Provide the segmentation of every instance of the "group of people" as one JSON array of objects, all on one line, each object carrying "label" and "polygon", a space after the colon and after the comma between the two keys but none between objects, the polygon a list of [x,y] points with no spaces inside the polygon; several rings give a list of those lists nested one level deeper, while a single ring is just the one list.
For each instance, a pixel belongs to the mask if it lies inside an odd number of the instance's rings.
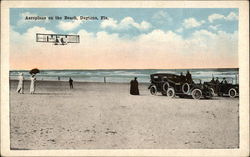
[{"label": "group of people", "polygon": [[225,77],[224,77],[222,81],[220,82],[218,77],[216,77],[216,81],[214,78],[214,76],[210,82],[214,84],[228,84],[228,83]]},{"label": "group of people", "polygon": [[183,82],[192,83],[193,82],[191,73],[189,71],[189,69],[186,74],[186,75],[185,77],[181,71],[180,78],[181,80],[179,81]]},{"label": "group of people", "polygon": [[[20,94],[24,94],[24,78],[23,73],[20,73],[18,79],[19,80],[16,92]],[[30,94],[34,94],[35,92],[36,82],[35,84],[36,80],[35,74],[31,74],[31,76],[30,81],[31,79],[30,86]],[[69,79],[69,83],[70,89],[73,89],[73,81],[71,77]]]},{"label": "group of people", "polygon": [[[19,79],[17,90],[17,93],[22,94],[24,94],[24,78],[23,73],[20,73],[19,76],[18,80]],[[30,81],[31,79],[30,88],[30,94],[34,94],[35,92],[35,85],[36,79],[35,74],[31,74],[31,76]]]}]

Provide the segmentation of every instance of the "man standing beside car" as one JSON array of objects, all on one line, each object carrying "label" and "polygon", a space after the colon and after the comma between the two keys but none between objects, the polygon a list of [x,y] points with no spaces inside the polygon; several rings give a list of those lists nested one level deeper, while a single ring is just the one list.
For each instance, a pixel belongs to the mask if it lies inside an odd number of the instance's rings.
[{"label": "man standing beside car", "polygon": [[192,76],[189,71],[188,69],[187,71],[186,76],[186,80],[190,85],[192,82]]}]

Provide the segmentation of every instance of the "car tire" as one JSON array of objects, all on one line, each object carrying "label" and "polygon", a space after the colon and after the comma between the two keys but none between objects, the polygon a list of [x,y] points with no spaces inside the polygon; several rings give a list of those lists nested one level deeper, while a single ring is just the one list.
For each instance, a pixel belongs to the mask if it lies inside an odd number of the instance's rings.
[{"label": "car tire", "polygon": [[168,88],[167,92],[167,96],[172,98],[176,95],[175,94],[174,88]]},{"label": "car tire", "polygon": [[184,83],[182,86],[182,91],[184,94],[188,94],[190,91],[190,85],[188,83]]},{"label": "car tire", "polygon": [[152,95],[156,95],[157,94],[157,90],[156,86],[151,86],[150,88],[150,92]]},{"label": "car tire", "polygon": [[197,100],[201,98],[202,96],[202,91],[201,90],[196,88],[196,90],[195,88],[192,92],[192,97],[193,99],[197,99]]},{"label": "car tire", "polygon": [[162,87],[163,91],[166,92],[167,92],[167,91],[170,86],[168,82],[165,82]]},{"label": "car tire", "polygon": [[237,94],[236,90],[233,88],[231,88],[228,93],[228,94],[231,98],[235,98]]}]

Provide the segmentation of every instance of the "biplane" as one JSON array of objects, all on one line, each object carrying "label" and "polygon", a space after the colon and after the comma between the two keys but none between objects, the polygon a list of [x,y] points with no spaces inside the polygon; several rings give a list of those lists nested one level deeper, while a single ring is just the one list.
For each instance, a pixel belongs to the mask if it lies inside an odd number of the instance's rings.
[{"label": "biplane", "polygon": [[46,34],[36,33],[36,42],[55,43],[53,44],[58,45],[67,45],[69,43],[80,43],[80,36],[78,35],[73,35],[57,34]]}]

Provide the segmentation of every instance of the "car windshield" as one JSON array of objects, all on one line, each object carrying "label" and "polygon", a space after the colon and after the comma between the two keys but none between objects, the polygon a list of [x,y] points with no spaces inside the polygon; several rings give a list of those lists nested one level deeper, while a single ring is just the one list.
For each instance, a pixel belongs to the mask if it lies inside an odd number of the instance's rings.
[{"label": "car windshield", "polygon": [[193,81],[195,84],[199,84],[203,82],[199,79],[193,79]]},{"label": "car windshield", "polygon": [[167,81],[168,77],[167,76],[163,76],[162,79],[163,81]]},{"label": "car windshield", "polygon": [[161,78],[160,77],[156,75],[155,77],[154,75],[152,79],[155,81],[161,81]]}]

